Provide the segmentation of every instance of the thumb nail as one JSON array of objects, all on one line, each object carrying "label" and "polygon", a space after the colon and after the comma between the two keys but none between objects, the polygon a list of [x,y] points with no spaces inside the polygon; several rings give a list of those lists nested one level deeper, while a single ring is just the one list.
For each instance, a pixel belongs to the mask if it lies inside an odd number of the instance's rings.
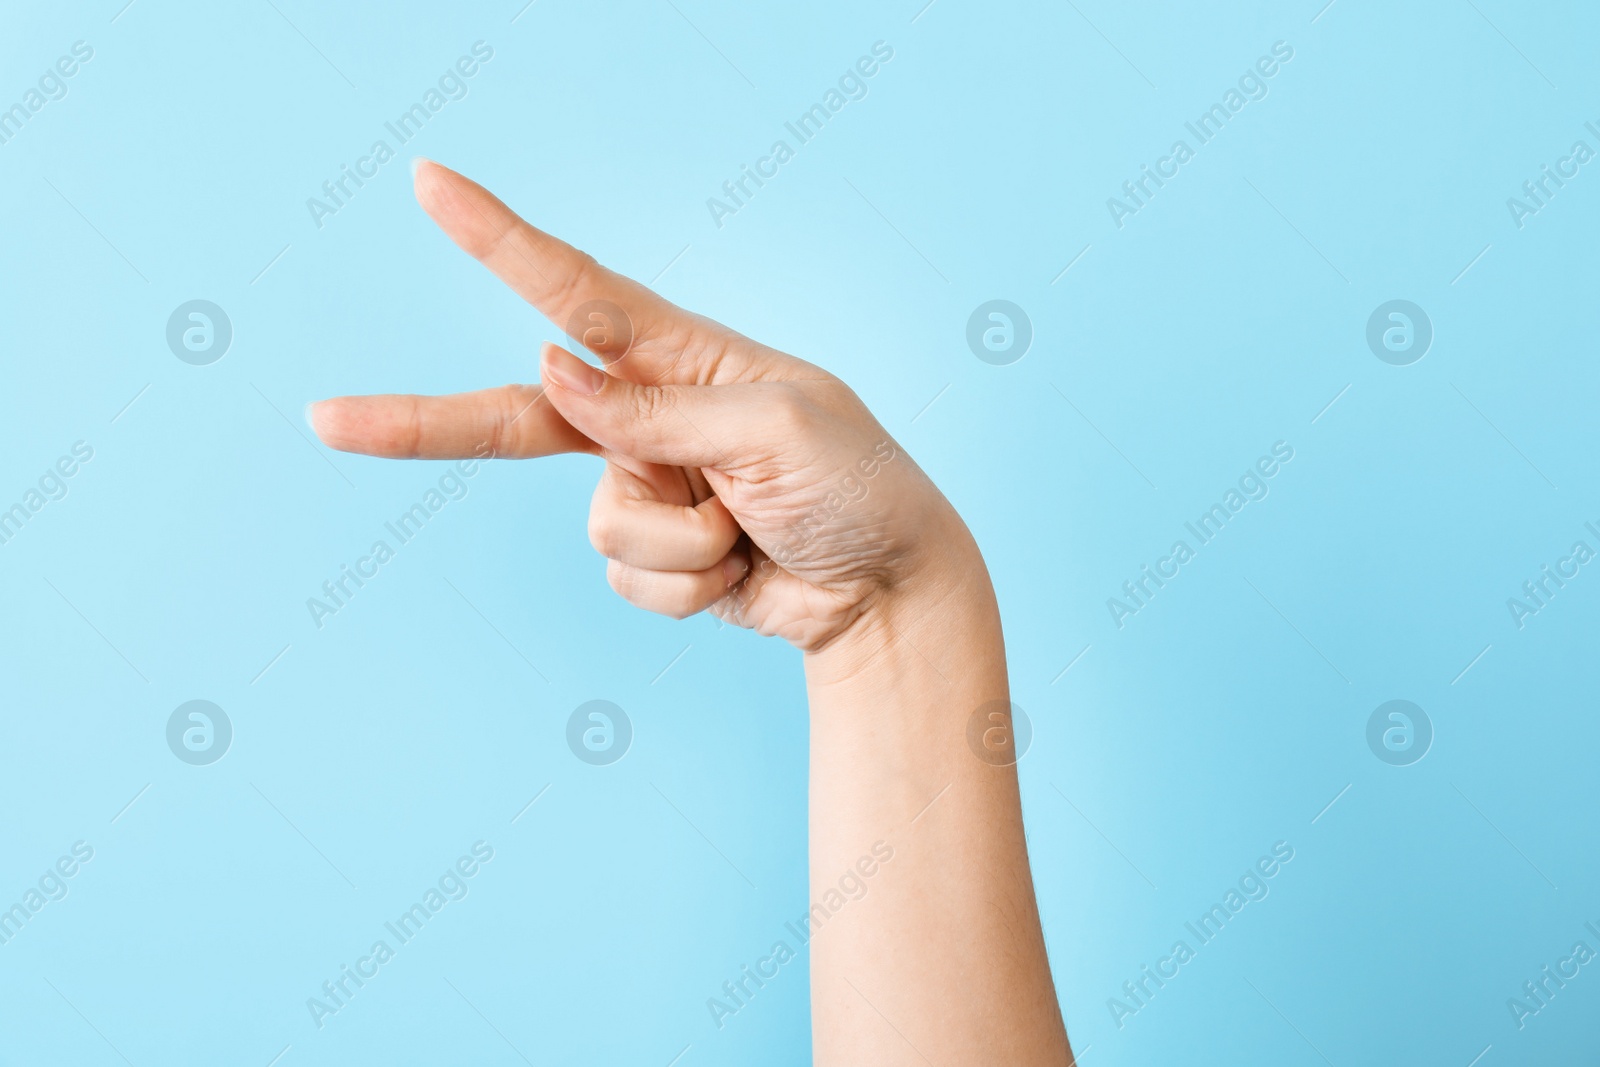
[{"label": "thumb nail", "polygon": [[605,373],[557,346],[547,344],[544,351],[543,372],[545,379],[570,392],[581,395],[594,395],[600,392],[605,383],[606,377]]},{"label": "thumb nail", "polygon": [[724,560],[723,569],[726,584],[731,587],[743,579],[750,572],[750,562],[743,554],[729,556]]}]

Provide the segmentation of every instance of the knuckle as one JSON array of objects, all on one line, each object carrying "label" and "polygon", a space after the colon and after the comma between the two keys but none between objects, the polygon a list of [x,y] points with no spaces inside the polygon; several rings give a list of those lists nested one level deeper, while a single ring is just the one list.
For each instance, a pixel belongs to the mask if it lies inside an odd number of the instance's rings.
[{"label": "knuckle", "polygon": [[669,607],[661,613],[680,621],[700,612],[705,605],[695,589],[686,588],[674,594]]},{"label": "knuckle", "polygon": [[616,518],[610,507],[597,503],[591,507],[587,528],[588,537],[593,548],[600,554],[609,558],[615,556],[619,540]]},{"label": "knuckle", "polygon": [[666,580],[650,571],[611,560],[607,570],[608,581],[615,592],[636,607],[679,620],[697,613],[705,606],[697,588],[691,584],[679,585],[676,581]]},{"label": "knuckle", "polygon": [[607,569],[607,580],[613,590],[625,599],[633,602],[637,586],[632,573],[632,569],[616,560],[608,560]]},{"label": "knuckle", "polygon": [[[586,252],[575,250],[575,255],[571,258],[570,267],[560,278],[552,283],[548,298],[551,302],[563,306],[576,303],[579,295],[586,290],[600,266],[595,257]],[[556,324],[565,327],[565,322]]]},{"label": "knuckle", "polygon": [[639,421],[652,422],[659,420],[672,405],[664,389],[652,386],[643,386],[634,390],[634,415]]},{"label": "knuckle", "polygon": [[498,456],[507,454],[512,452],[508,439],[514,431],[508,431],[509,422],[497,421],[487,427],[485,436],[479,447],[487,451],[490,456]]},{"label": "knuckle", "polygon": [[694,562],[693,569],[704,570],[718,564],[728,553],[737,537],[737,527],[730,531],[710,518],[701,518],[694,523],[687,539]]},{"label": "knuckle", "polygon": [[768,417],[770,427],[785,439],[797,439],[807,437],[816,424],[816,410],[810,399],[797,389],[783,388],[773,402]]},{"label": "knuckle", "polygon": [[415,458],[421,455],[424,436],[423,415],[420,402],[412,398],[409,416],[405,421],[403,434],[404,440],[400,453],[408,458]]},{"label": "knuckle", "polygon": [[510,383],[495,392],[498,405],[497,415],[486,429],[484,439],[476,444],[480,452],[487,452],[489,456],[522,456],[532,451],[542,443],[538,440],[539,424],[538,414],[531,410],[542,395],[542,388]]}]

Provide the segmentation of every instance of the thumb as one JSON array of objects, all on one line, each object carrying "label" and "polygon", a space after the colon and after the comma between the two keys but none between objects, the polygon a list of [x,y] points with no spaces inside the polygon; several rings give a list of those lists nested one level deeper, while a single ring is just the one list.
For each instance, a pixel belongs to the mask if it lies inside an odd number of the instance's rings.
[{"label": "thumb", "polygon": [[749,440],[743,424],[750,418],[729,394],[740,386],[640,385],[607,374],[548,341],[541,351],[541,374],[548,400],[572,426],[606,449],[650,462],[676,466],[725,468],[737,465]]}]

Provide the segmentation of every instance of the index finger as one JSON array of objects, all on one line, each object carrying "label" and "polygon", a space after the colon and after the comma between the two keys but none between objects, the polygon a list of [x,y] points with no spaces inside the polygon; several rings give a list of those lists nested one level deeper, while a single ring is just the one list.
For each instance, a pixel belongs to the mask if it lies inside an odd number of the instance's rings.
[{"label": "index finger", "polygon": [[458,246],[481,262],[559,328],[603,358],[612,373],[640,382],[698,380],[715,370],[702,361],[727,359],[727,345],[692,344],[695,334],[717,329],[710,321],[688,313],[637,282],[604,268],[591,256],[527,223],[484,187],[439,164],[420,158],[415,165],[414,189],[420,205]]}]

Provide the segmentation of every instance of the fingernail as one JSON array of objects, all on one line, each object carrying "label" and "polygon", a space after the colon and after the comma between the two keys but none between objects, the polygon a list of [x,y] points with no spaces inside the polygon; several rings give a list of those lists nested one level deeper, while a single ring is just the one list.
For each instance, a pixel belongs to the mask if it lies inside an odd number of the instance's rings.
[{"label": "fingernail", "polygon": [[750,564],[748,559],[742,555],[731,555],[724,560],[723,568],[726,584],[731,587],[743,579],[750,572]]},{"label": "fingernail", "polygon": [[418,171],[423,164],[433,162],[427,158],[420,156],[412,157],[411,164],[411,171],[414,181]]},{"label": "fingernail", "polygon": [[316,433],[317,429],[315,418],[315,410],[319,402],[312,402],[305,405],[303,412],[303,416],[308,426]]},{"label": "fingernail", "polygon": [[544,355],[544,375],[547,380],[570,392],[581,395],[595,395],[601,391],[607,375],[557,346],[547,344]]}]

